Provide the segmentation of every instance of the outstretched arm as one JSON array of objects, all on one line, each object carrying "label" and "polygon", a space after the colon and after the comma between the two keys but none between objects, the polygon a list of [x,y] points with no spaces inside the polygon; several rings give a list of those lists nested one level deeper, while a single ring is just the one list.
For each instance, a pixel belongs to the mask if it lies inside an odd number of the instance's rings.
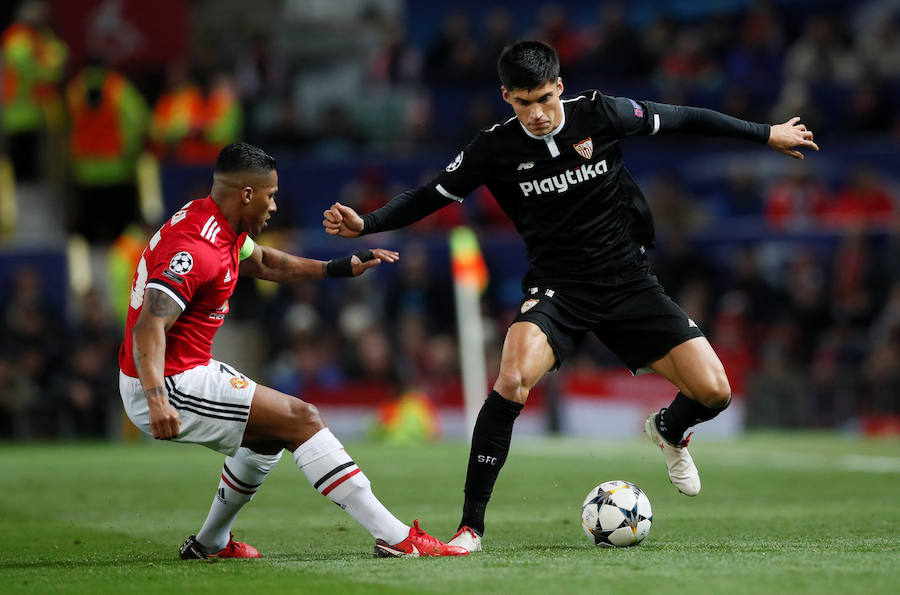
[{"label": "outstretched arm", "polygon": [[425,186],[398,194],[381,208],[361,217],[350,207],[337,203],[323,213],[323,226],[328,234],[348,238],[395,229],[409,225],[456,201],[445,197],[433,188]]},{"label": "outstretched arm", "polygon": [[283,283],[305,280],[314,280],[334,276],[348,277],[361,275],[367,270],[377,266],[383,262],[396,262],[399,258],[399,253],[383,249],[363,250],[350,256],[330,261],[321,261],[292,255],[271,247],[263,246],[257,244],[249,257],[241,262],[241,273],[262,279]]},{"label": "outstretched arm", "polygon": [[795,117],[782,124],[770,125],[745,121],[710,109],[646,102],[654,113],[651,128],[651,134],[658,132],[672,132],[700,134],[708,136],[724,136],[764,142],[779,152],[800,159],[804,158],[797,148],[808,148],[818,151],[818,147],[813,141],[813,133],[800,123],[800,117]]}]

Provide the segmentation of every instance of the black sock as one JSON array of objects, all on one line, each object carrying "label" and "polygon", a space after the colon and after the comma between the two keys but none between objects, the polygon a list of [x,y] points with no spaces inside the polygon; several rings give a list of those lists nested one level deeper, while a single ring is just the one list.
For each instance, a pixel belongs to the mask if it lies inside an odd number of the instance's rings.
[{"label": "black sock", "polygon": [[662,436],[669,442],[676,445],[682,443],[684,431],[698,423],[712,419],[727,408],[731,401],[719,408],[709,408],[679,392],[669,406],[662,409],[656,419],[656,426]]},{"label": "black sock", "polygon": [[508,400],[492,390],[483,404],[474,427],[465,487],[465,499],[460,527],[468,526],[480,535],[484,534],[484,519],[486,507],[491,495],[495,481],[508,455],[514,423],[524,405]]}]

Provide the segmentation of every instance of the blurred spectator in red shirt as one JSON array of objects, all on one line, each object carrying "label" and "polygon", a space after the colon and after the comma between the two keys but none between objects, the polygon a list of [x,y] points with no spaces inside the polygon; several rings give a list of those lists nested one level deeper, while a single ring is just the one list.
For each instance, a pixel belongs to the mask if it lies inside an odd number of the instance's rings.
[{"label": "blurred spectator in red shirt", "polygon": [[707,53],[703,37],[698,30],[685,29],[678,34],[674,43],[666,53],[662,56],[658,66],[657,74],[663,84],[685,84],[693,86],[710,87],[716,86],[721,80],[721,72],[718,64],[711,59]]},{"label": "blurred spectator in red shirt", "polygon": [[756,357],[752,349],[753,342],[740,313],[725,310],[717,313],[711,342],[726,370],[732,390],[737,394],[744,394],[745,381],[749,373],[756,368]]},{"label": "blurred spectator in red shirt", "polygon": [[363,210],[380,208],[392,198],[387,189],[384,170],[376,166],[366,166],[360,173],[357,179],[351,181],[341,190],[341,201],[356,208]]},{"label": "blurred spectator in red shirt", "polygon": [[766,197],[765,202],[765,217],[771,227],[782,229],[800,229],[812,227],[828,209],[829,194],[825,186],[816,180],[806,166],[798,163],[781,180],[777,181]]},{"label": "blurred spectator in red shirt", "polygon": [[585,45],[581,35],[573,27],[568,17],[565,7],[557,4],[547,4],[542,6],[537,21],[540,27],[529,37],[543,41],[556,48],[558,54],[561,67],[564,71],[568,67],[574,65],[582,55],[585,49]]},{"label": "blurred spectator in red shirt", "polygon": [[894,199],[888,189],[880,181],[875,170],[867,166],[859,166],[852,174],[848,183],[838,194],[835,201],[831,204],[826,217],[829,222],[837,225],[882,224],[886,225],[891,222],[896,212],[896,207]]},{"label": "blurred spectator in red shirt", "polygon": [[830,302],[835,320],[852,325],[861,326],[869,323],[874,312],[877,269],[870,240],[862,226],[851,228],[841,241],[834,255],[832,266],[832,282]]}]

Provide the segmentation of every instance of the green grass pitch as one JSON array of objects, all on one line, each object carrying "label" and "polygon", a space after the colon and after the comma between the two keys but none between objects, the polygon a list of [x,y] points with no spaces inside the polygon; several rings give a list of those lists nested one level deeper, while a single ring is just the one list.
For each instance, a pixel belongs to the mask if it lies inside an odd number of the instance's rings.
[{"label": "green grass pitch", "polygon": [[[704,441],[700,432],[691,447],[703,479],[703,492],[696,498],[683,497],[668,483],[662,458],[648,442],[619,442],[517,439],[488,509],[485,552],[459,559],[373,559],[371,537],[342,511],[313,490],[286,455],[235,524],[236,536],[260,548],[263,560],[178,561],[177,546],[200,527],[216,487],[223,457],[201,447],[170,444],[102,444],[0,445],[0,476],[5,489],[0,505],[0,593],[367,593],[503,593],[509,595],[571,593],[900,593],[900,440],[865,441],[832,434],[757,434],[731,442]],[[407,524],[417,516],[426,530],[445,540],[456,530],[468,446],[455,442],[408,447],[349,442],[347,449],[372,480],[376,495]],[[653,528],[642,546],[618,550],[599,549],[590,544],[580,526],[580,504],[590,487],[612,478],[633,481],[648,493],[654,512]]]}]

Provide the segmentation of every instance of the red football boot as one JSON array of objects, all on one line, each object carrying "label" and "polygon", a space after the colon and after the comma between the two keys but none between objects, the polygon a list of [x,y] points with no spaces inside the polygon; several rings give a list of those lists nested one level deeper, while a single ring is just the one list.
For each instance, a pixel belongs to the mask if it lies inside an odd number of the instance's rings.
[{"label": "red football boot", "polygon": [[442,542],[427,533],[419,527],[417,518],[406,539],[392,546],[380,539],[376,540],[374,551],[375,557],[403,557],[448,556],[459,556],[468,555],[469,551],[464,548],[450,545]]},{"label": "red football boot", "polygon": [[252,546],[246,543],[234,541],[232,533],[228,543],[223,549],[218,552],[210,554],[206,553],[197,541],[195,535],[190,536],[181,547],[179,554],[181,559],[199,559],[222,558],[260,558],[260,554],[258,550]]}]

